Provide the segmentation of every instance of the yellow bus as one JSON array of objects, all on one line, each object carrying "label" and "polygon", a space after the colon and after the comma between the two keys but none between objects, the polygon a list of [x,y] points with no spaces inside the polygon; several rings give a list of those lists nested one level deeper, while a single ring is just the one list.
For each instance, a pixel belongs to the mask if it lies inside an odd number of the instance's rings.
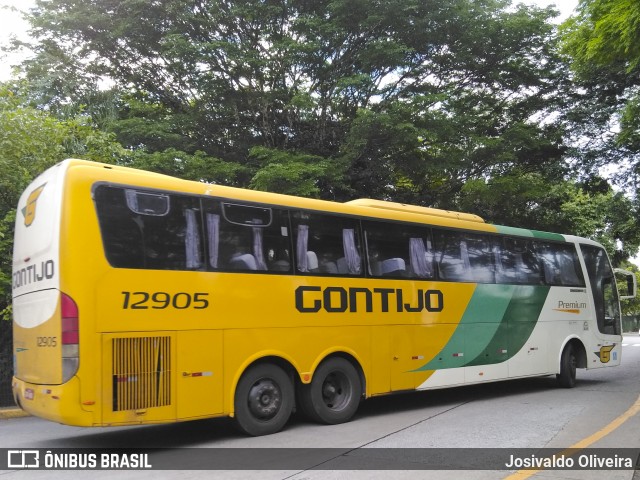
[{"label": "yellow bus", "polygon": [[[296,407],[317,422],[332,424],[350,421],[362,399],[394,392],[430,389],[542,375],[556,375],[562,387],[573,387],[577,368],[611,367],[620,364],[622,339],[619,297],[613,271],[603,247],[588,239],[488,224],[474,215],[366,199],[337,203],[187,181],[133,169],[78,160],[67,160],[42,173],[25,191],[18,204],[13,263],[13,291],[15,373],[12,385],[16,403],[27,412],[59,423],[82,426],[106,426],[171,422],[222,416],[234,417],[242,431],[254,436],[281,431]],[[635,277],[630,274],[629,295],[635,295]]]}]

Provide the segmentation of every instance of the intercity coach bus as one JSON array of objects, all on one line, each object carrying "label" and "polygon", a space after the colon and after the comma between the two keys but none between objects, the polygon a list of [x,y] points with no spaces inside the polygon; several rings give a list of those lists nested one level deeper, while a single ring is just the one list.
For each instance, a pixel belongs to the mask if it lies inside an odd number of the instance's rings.
[{"label": "intercity coach bus", "polygon": [[[337,203],[188,181],[133,169],[79,160],[67,160],[42,173],[25,191],[18,204],[13,262],[14,376],[12,384],[16,403],[27,412],[65,425],[92,426],[145,424],[229,416],[250,436],[281,431],[296,408],[318,423],[334,424],[351,420],[362,399],[394,392],[440,388],[535,376],[556,375],[561,386],[573,387],[577,368],[613,367],[621,362],[621,314],[614,272],[603,247],[590,239],[488,224],[474,215],[368,199]],[[635,295],[635,276],[627,274],[629,296]]]}]

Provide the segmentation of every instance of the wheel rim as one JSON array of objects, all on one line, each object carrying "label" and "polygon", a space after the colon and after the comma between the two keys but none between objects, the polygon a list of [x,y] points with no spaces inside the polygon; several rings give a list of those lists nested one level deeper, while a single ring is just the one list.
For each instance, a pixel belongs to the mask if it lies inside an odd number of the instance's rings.
[{"label": "wheel rim", "polygon": [[249,410],[254,417],[261,420],[269,420],[275,417],[281,408],[282,402],[282,392],[278,384],[273,379],[263,379],[256,382],[249,391],[248,402]]},{"label": "wheel rim", "polygon": [[347,376],[341,372],[332,372],[325,379],[322,386],[322,395],[324,403],[328,409],[336,411],[342,410],[350,402],[353,390],[352,391],[352,386]]}]

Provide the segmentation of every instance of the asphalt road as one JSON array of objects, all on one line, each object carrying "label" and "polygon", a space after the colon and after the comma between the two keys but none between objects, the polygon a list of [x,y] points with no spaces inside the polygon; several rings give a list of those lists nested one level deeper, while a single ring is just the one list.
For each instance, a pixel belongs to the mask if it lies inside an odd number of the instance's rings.
[{"label": "asphalt road", "polygon": [[[557,388],[554,377],[537,378],[376,398],[365,401],[351,423],[333,426],[313,425],[294,415],[284,431],[271,436],[251,438],[239,434],[229,419],[221,419],[153,426],[86,429],[59,425],[32,417],[0,419],[0,449],[90,448],[92,452],[107,452],[111,448],[130,448],[132,452],[143,452],[145,448],[153,448],[151,463],[169,470],[120,471],[116,473],[104,470],[91,472],[92,478],[111,478],[115,473],[121,478],[236,478],[287,479],[363,478],[504,479],[515,473],[520,479],[528,478],[533,472],[498,466],[493,470],[467,470],[460,472],[424,469],[436,455],[443,455],[442,462],[457,465],[471,465],[495,453],[510,456],[546,448],[560,450],[576,446],[584,453],[592,452],[583,448],[614,449],[640,449],[640,349],[640,336],[625,336],[622,365],[618,368],[578,372],[578,385],[572,390]],[[533,474],[532,478],[575,479],[640,480],[640,472],[607,469],[606,473],[593,470],[544,470]],[[16,469],[0,471],[0,480],[31,478],[85,478],[87,471],[32,471]],[[253,470],[237,470],[244,465]],[[232,465],[233,470],[218,470]]]}]

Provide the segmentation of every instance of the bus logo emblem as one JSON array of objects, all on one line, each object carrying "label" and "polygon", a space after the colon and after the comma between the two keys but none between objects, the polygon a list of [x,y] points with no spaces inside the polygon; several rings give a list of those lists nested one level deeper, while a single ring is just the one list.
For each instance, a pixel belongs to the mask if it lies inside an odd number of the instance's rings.
[{"label": "bus logo emblem", "polygon": [[[611,359],[611,352],[614,348],[616,344],[608,346],[604,346],[600,348],[599,352],[593,352],[601,359],[599,360],[603,363],[608,363]],[[616,358],[615,352],[614,351],[614,361]]]},{"label": "bus logo emblem", "polygon": [[40,186],[30,193],[27,199],[26,205],[21,211],[24,217],[24,223],[27,227],[31,225],[35,219],[37,201],[43,190],[46,184],[46,183]]}]

